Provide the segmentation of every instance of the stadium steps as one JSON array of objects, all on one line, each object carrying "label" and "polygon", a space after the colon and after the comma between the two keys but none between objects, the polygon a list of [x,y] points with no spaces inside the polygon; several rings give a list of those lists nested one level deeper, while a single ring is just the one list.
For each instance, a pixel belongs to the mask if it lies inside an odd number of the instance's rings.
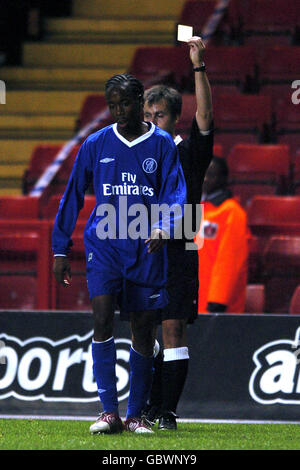
[{"label": "stadium steps", "polygon": [[76,17],[78,18],[50,18],[46,20],[45,27],[45,38],[47,42],[81,42],[90,43],[94,42],[125,43],[135,42],[136,44],[143,43],[153,43],[172,42],[174,38],[174,20],[166,19],[162,20],[150,21],[144,18],[128,19],[119,18],[99,19],[91,19]]},{"label": "stadium steps", "polygon": [[[112,44],[108,43],[102,44],[78,44],[34,43],[25,43],[23,47],[23,63],[26,67],[31,66],[40,66],[50,67],[54,65],[58,67],[112,67],[116,67],[116,65],[126,71],[132,60],[137,46],[135,43],[125,44]],[[141,44],[142,47],[148,44]],[[161,44],[161,46],[166,45],[170,44]]]},{"label": "stadium steps", "polygon": [[112,67],[100,67],[82,68],[76,67],[72,68],[44,67],[30,66],[32,67],[3,67],[1,70],[1,78],[7,83],[9,83],[10,90],[30,90],[34,87],[35,90],[72,90],[77,91],[81,90],[97,92],[104,89],[105,82],[113,75],[118,73],[122,73],[124,69],[118,66]]},{"label": "stadium steps", "polygon": [[[20,139],[0,139],[0,196],[5,195],[20,195],[22,186],[22,177],[26,168],[27,168],[34,148],[41,143],[40,139],[36,140],[31,140],[27,138],[26,140]],[[64,141],[62,140],[52,140],[47,143],[63,145]]]},{"label": "stadium steps", "polygon": [[85,97],[92,92],[103,92],[105,83],[110,76],[128,70],[137,46],[171,46],[174,42],[175,25],[185,0],[166,0],[162,3],[150,2],[146,0],[130,0],[123,2],[112,0],[105,2],[98,0],[73,0],[73,13],[71,18],[50,18],[45,21],[45,38],[40,42],[27,42],[23,44],[23,54],[22,67],[1,67],[1,79],[5,81],[7,90],[6,105],[1,106],[0,127],[0,194],[20,194],[22,177],[35,145],[47,142],[64,142],[74,135],[75,124]]},{"label": "stadium steps", "polygon": [[153,19],[155,22],[157,18],[164,19],[177,19],[186,0],[165,0],[162,2],[158,2],[146,0],[129,0],[125,1],[115,0],[111,0],[107,1],[99,0],[73,0],[72,5],[73,16],[85,18],[130,18],[128,19],[146,18],[149,20]]},{"label": "stadium steps", "polygon": [[73,116],[56,115],[52,116],[46,115],[17,114],[19,115],[12,115],[0,116],[0,137],[9,137],[13,138],[17,134],[19,138],[36,138],[49,139],[53,138],[70,139],[74,133],[75,124]]},{"label": "stadium steps", "polygon": [[16,90],[12,91],[8,91],[7,96],[6,105],[1,106],[1,115],[17,114],[48,115],[63,115],[77,117],[86,95],[86,91],[40,91],[30,90],[26,91],[20,90]]}]

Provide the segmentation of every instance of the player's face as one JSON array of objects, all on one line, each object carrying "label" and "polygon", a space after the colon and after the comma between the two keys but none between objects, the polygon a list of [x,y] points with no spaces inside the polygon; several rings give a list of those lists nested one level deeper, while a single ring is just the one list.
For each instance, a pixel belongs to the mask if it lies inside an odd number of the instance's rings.
[{"label": "player's face", "polygon": [[107,101],[110,112],[115,122],[117,122],[117,126],[119,131],[128,132],[135,129],[141,122],[141,105],[140,101],[127,90],[126,87],[127,86],[116,89],[112,89],[109,93],[107,97]]},{"label": "player's face", "polygon": [[144,117],[145,121],[152,122],[157,126],[162,129],[170,133],[175,138],[175,127],[177,119],[172,116],[168,108],[167,102],[163,99],[158,102],[151,105],[146,101],[144,105]]}]

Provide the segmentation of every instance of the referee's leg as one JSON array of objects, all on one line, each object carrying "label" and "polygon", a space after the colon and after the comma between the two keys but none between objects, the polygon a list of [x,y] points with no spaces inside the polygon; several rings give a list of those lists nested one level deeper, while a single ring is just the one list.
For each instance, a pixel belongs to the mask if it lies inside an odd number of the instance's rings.
[{"label": "referee's leg", "polygon": [[165,349],[184,347],[188,346],[187,345],[186,332],[186,327],[187,319],[168,319],[162,321],[162,333],[164,348]]},{"label": "referee's leg", "polygon": [[162,393],[161,416],[159,420],[159,429],[176,429],[176,412],[178,403],[182,393],[188,372],[189,356],[187,344],[186,329],[187,319],[170,319],[162,321],[162,332],[164,348],[163,356],[162,377]]}]

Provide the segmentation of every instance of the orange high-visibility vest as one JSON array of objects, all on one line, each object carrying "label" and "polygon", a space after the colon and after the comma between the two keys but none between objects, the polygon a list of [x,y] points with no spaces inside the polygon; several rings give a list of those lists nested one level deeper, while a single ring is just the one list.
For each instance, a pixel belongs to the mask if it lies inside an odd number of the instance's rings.
[{"label": "orange high-visibility vest", "polygon": [[195,239],[198,246],[199,276],[198,313],[207,313],[207,302],[214,302],[227,305],[226,313],[244,313],[245,305],[247,278],[248,241],[249,233],[247,225],[247,217],[246,213],[243,209],[234,199],[231,198],[226,200],[217,207],[210,202],[204,202],[202,207],[204,211],[201,228]]}]

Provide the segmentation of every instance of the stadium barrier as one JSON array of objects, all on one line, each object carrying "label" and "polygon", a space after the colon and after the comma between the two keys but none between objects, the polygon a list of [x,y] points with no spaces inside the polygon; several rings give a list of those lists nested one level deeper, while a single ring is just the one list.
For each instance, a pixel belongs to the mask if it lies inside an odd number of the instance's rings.
[{"label": "stadium barrier", "polygon": [[[178,409],[179,417],[189,419],[218,420],[280,421],[299,422],[300,385],[298,352],[299,348],[300,317],[295,315],[210,314],[201,316],[188,328],[190,359],[189,374]],[[99,404],[96,387],[92,373],[91,343],[93,323],[91,312],[2,311],[0,313],[0,415],[17,415],[96,416],[99,411]],[[117,383],[121,415],[125,416],[129,384],[129,362],[130,335],[128,323],[121,322],[117,316],[115,326],[115,337],[117,349]]]}]

